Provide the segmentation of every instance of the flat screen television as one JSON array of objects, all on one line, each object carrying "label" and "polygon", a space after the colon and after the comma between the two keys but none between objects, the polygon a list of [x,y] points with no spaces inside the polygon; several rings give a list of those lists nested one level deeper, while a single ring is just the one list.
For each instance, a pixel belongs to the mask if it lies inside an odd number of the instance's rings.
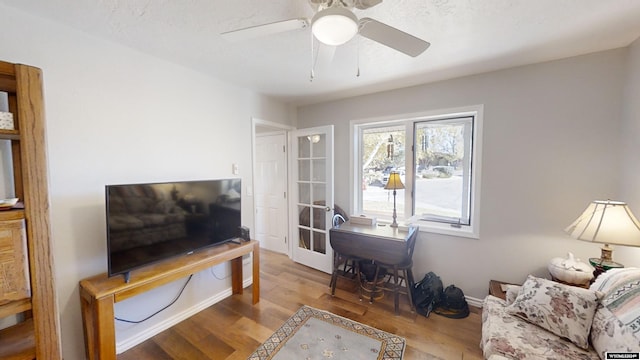
[{"label": "flat screen television", "polygon": [[131,270],[162,260],[237,239],[241,222],[241,179],[219,179],[215,180],[189,181],[139,184],[105,185],[108,256],[108,276],[124,274],[126,281]]}]

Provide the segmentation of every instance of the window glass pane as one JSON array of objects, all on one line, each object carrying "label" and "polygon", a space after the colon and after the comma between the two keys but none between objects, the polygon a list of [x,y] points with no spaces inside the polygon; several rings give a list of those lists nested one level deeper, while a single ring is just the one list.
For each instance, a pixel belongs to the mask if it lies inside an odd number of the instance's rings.
[{"label": "window glass pane", "polygon": [[415,155],[416,168],[415,177],[415,196],[414,213],[420,215],[423,220],[457,223],[470,225],[469,210],[470,201],[471,149],[472,125],[473,117],[462,118],[416,122],[415,127],[416,150]]},{"label": "window glass pane", "polygon": [[311,160],[313,169],[313,181],[326,181],[326,160],[322,159],[313,159],[315,160]]},{"label": "window glass pane", "polygon": [[307,204],[311,204],[311,199],[310,184],[306,183],[300,183],[298,184],[299,188],[299,193],[298,200],[300,203]]},{"label": "window glass pane", "polygon": [[299,241],[298,246],[305,249],[311,249],[311,237],[312,232],[310,228],[314,221],[313,217],[312,208],[308,206],[298,206],[299,222],[298,228],[299,232]]},{"label": "window glass pane", "polygon": [[326,134],[317,134],[308,136],[311,143],[312,149],[312,157],[317,158],[323,158],[327,155],[325,154],[326,150]]},{"label": "window glass pane", "polygon": [[315,229],[326,230],[326,212],[325,208],[319,208],[313,207],[315,208],[312,208],[313,217],[314,221],[313,220],[312,227]]},{"label": "window glass pane", "polygon": [[[363,129],[361,133],[361,157],[360,162],[362,169],[362,211],[368,214],[382,216],[390,218],[393,212],[394,202],[393,190],[385,190],[384,188],[392,171],[398,171],[404,185],[405,181],[405,143],[406,133],[404,124]],[[396,206],[398,219],[404,218],[405,190],[396,190]]]},{"label": "window glass pane", "polygon": [[310,164],[311,160],[298,160],[298,169],[299,174],[298,175],[298,179],[302,181],[309,181],[311,178],[311,166]]},{"label": "window glass pane", "polygon": [[298,136],[298,158],[310,158],[311,150],[311,137],[304,136],[300,136],[299,138]]},{"label": "window glass pane", "polygon": [[300,238],[298,246],[301,248],[306,249],[310,249],[311,247],[311,231],[307,229],[300,229]]},{"label": "window glass pane", "polygon": [[299,227],[311,227],[311,215],[312,215],[310,206],[298,206],[298,215]]},{"label": "window glass pane", "polygon": [[326,203],[326,185],[324,184],[313,184],[313,203],[317,205],[320,204],[325,205]]},{"label": "window glass pane", "polygon": [[314,231],[313,234],[313,251],[316,252],[324,254],[326,253],[326,235],[323,233],[318,232]]}]

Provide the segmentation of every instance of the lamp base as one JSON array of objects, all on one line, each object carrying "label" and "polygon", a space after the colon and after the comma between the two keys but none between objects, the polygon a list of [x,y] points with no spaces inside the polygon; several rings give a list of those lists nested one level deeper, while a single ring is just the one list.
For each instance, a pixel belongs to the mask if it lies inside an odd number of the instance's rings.
[{"label": "lamp base", "polygon": [[601,249],[601,258],[603,261],[612,262],[612,255],[613,249],[607,244],[605,244]]},{"label": "lamp base", "polygon": [[395,228],[399,227],[396,221],[397,217],[396,204],[396,191],[394,188],[393,193],[393,197],[394,201],[393,206],[394,204],[393,210],[392,220],[393,219],[391,226],[390,224],[390,227]]}]

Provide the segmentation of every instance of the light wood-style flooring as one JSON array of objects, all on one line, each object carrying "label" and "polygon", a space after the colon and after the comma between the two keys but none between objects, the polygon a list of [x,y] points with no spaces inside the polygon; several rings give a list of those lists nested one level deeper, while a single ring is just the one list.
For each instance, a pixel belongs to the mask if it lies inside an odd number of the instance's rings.
[{"label": "light wood-style flooring", "polygon": [[428,318],[410,312],[407,301],[401,302],[401,315],[394,315],[392,297],[387,295],[381,300],[371,304],[367,301],[359,301],[355,283],[343,278],[339,279],[335,297],[330,296],[329,275],[293,262],[285,255],[261,250],[261,300],[255,306],[251,304],[251,288],[245,289],[244,295],[234,295],[210,307],[118,356],[118,360],[170,359],[199,360],[244,360],[300,307],[306,305],[325,310],[406,338],[407,344],[404,359],[483,359],[479,346],[481,331],[481,311],[473,307],[470,316],[464,319],[450,319],[434,314]]}]

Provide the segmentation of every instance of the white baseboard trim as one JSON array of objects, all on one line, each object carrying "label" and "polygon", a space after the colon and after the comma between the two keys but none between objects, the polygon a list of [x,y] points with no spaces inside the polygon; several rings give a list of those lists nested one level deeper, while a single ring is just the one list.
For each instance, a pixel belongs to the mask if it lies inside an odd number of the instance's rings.
[{"label": "white baseboard trim", "polygon": [[[152,327],[122,341],[116,343],[116,354],[120,354],[167,329],[190,317],[203,310],[232,295],[232,289],[229,288],[191,307],[180,313],[176,314]],[[252,277],[251,277],[243,281],[243,289],[253,284]]]},{"label": "white baseboard trim", "polygon": [[468,296],[465,296],[466,302],[467,300],[468,305],[480,308],[482,308],[483,303],[483,299],[480,299]]}]

